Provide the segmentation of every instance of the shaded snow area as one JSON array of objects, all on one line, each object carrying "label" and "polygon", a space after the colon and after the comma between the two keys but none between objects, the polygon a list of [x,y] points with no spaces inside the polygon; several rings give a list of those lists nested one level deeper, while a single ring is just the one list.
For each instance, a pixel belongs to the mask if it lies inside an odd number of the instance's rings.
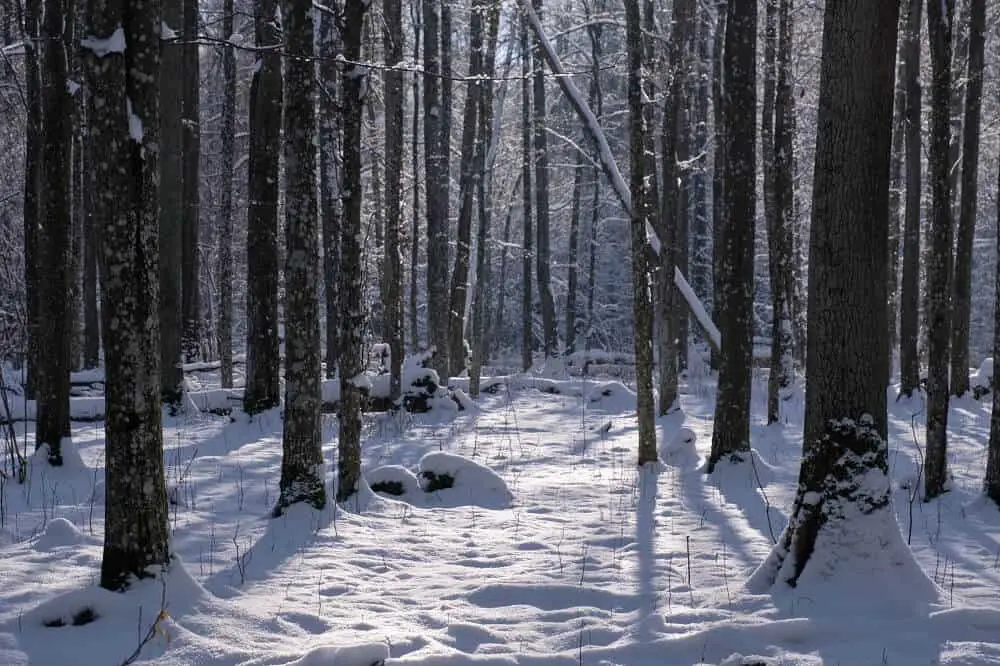
[{"label": "shaded snow area", "polygon": [[[702,472],[712,437],[714,378],[694,369],[682,385],[681,410],[657,421],[661,465],[636,469],[635,395],[620,381],[515,377],[483,381],[495,392],[483,394],[473,409],[436,414],[365,416],[363,491],[346,506],[317,512],[299,504],[277,519],[268,518],[279,493],[281,414],[216,416],[196,410],[166,418],[164,435],[172,542],[177,558],[162,579],[141,581],[124,595],[98,589],[104,510],[103,425],[75,422],[67,468],[48,469],[44,455],[30,456],[25,484],[3,481],[0,509],[0,666],[124,663],[143,645],[135,662],[172,666],[573,665],[964,665],[1000,663],[1000,510],[981,497],[990,401],[957,400],[949,417],[952,491],[931,504],[914,497],[923,442],[922,401],[890,401],[890,511],[850,516],[820,536],[820,549],[795,588],[748,588],[747,582],[782,536],[795,493],[801,442],[802,391],[792,392],[782,424],[764,427],[766,375],[756,376],[751,453],[738,462],[722,461],[710,479]],[[323,417],[328,486],[334,488],[337,422]],[[31,424],[14,424],[23,442],[33,448]],[[884,475],[868,482],[886,490]]]}]

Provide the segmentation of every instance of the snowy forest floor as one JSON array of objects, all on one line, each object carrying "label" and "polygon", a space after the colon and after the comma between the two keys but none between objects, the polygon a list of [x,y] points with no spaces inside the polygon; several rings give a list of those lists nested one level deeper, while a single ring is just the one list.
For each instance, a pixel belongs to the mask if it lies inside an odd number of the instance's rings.
[{"label": "snowy forest floor", "polygon": [[[97,590],[103,526],[103,423],[73,424],[81,460],[57,470],[32,466],[29,484],[6,483],[0,492],[0,664],[4,666],[118,665],[131,656],[166,601],[166,616],[135,662],[174,665],[233,665],[368,666],[388,656],[387,664],[659,665],[716,664],[970,665],[1000,663],[1000,511],[980,494],[989,424],[989,402],[955,401],[950,414],[952,491],[931,504],[911,499],[923,438],[922,401],[891,402],[890,459],[897,521],[924,573],[938,587],[939,603],[929,607],[898,598],[888,613],[877,578],[864,587],[849,582],[820,598],[803,594],[752,595],[743,586],[783,529],[796,485],[801,443],[802,396],[785,402],[785,423],[765,427],[765,377],[756,377],[753,400],[755,465],[724,466],[710,479],[698,469],[711,443],[714,382],[702,375],[683,382],[682,411],[657,422],[662,469],[642,472],[636,468],[635,398],[625,388],[593,394],[597,381],[565,380],[566,395],[513,388],[480,398],[478,411],[410,416],[366,415],[365,469],[393,463],[414,470],[424,454],[440,451],[461,455],[492,470],[505,482],[512,499],[477,480],[403,501],[364,493],[354,505],[314,512],[298,506],[279,520],[267,517],[276,499],[281,453],[279,416],[273,412],[253,420],[197,414],[166,419],[164,435],[173,547],[179,558],[165,582],[142,582],[124,596]],[[51,628],[43,624],[62,617],[66,624],[86,606],[99,616],[92,624]],[[324,417],[325,459],[336,460],[336,420]]]}]

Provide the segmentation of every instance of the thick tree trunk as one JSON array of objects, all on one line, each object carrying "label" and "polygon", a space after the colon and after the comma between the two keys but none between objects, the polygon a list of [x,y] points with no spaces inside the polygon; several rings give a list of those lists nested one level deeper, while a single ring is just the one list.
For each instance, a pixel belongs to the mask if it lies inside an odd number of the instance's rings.
[{"label": "thick tree trunk", "polygon": [[[162,40],[160,45],[162,73],[160,87],[160,180],[158,218],[160,261],[159,285],[160,289],[159,319],[160,333],[161,394],[163,401],[173,409],[179,408],[181,400],[182,368],[182,272],[179,268],[183,259],[183,128],[183,62],[184,48],[179,39]],[[168,36],[181,34],[183,26],[183,0],[162,0],[163,22]]]},{"label": "thick tree trunk", "polygon": [[649,285],[647,228],[652,214],[647,197],[646,169],[648,165],[643,86],[643,70],[644,50],[639,0],[625,0],[628,70],[628,83],[631,216],[630,227],[634,328],[633,334],[636,365],[638,430],[638,464],[654,463],[658,457],[656,441],[653,395],[653,349],[652,345],[653,313]]},{"label": "thick tree trunk", "polygon": [[199,166],[201,137],[200,122],[200,46],[198,42],[199,15],[198,0],[183,0],[183,32],[185,40],[182,57],[183,136],[182,177],[182,236],[183,254],[181,267],[183,328],[182,335],[183,356],[186,362],[195,362],[201,359],[202,329],[199,239],[200,235],[200,170]]},{"label": "thick tree trunk", "polygon": [[[533,122],[532,126],[535,176],[535,206],[537,243],[535,255],[538,293],[542,319],[543,347],[546,360],[557,355],[558,337],[554,300],[551,287],[550,246],[549,165],[547,142],[547,111],[545,85],[544,58],[537,35],[533,45],[533,71],[532,76]],[[542,19],[543,0],[532,0],[534,9],[540,22]]]},{"label": "thick tree trunk", "polygon": [[925,499],[932,499],[944,492],[947,479],[947,429],[949,398],[949,374],[951,311],[952,228],[949,147],[951,127],[950,116],[952,38],[951,28],[954,17],[954,0],[929,1],[927,9],[932,71],[931,127],[929,157],[932,203],[931,208],[929,262],[927,270],[928,338],[927,424],[926,443]]},{"label": "thick tree trunk", "polygon": [[259,54],[259,66],[255,68],[250,91],[250,146],[249,159],[247,265],[247,369],[244,409],[248,414],[255,414],[278,406],[280,402],[279,375],[278,270],[279,255],[278,240],[278,195],[280,142],[282,107],[282,80],[280,55],[271,49],[281,44],[281,35],[274,20],[277,10],[277,0],[255,0],[254,15],[256,46],[264,50]]},{"label": "thick tree trunk", "polygon": [[[344,194],[343,201],[344,211],[341,241],[341,269],[339,278],[341,337],[339,361],[341,401],[339,411],[338,468],[337,502],[344,502],[358,491],[361,478],[361,439],[363,394],[358,381],[364,370],[362,344],[363,315],[362,310],[363,289],[362,254],[362,121],[365,104],[366,72],[348,65],[342,76],[344,145]],[[365,12],[368,4],[365,0],[347,0],[344,6],[344,18],[342,32],[344,55],[349,62],[360,62]]]},{"label": "thick tree trunk", "polygon": [[728,456],[739,457],[740,452],[749,451],[749,417],[752,362],[753,306],[753,271],[756,192],[755,118],[756,112],[756,40],[757,24],[756,7],[751,3],[731,3],[728,10],[723,58],[724,86],[723,107],[724,135],[726,140],[725,181],[725,221],[720,239],[721,296],[723,317],[720,322],[722,342],[712,447],[707,469],[710,473],[722,458]]},{"label": "thick tree trunk", "polygon": [[532,263],[534,248],[534,237],[532,221],[534,192],[532,185],[534,175],[531,136],[532,103],[529,76],[532,70],[532,55],[528,45],[528,29],[526,22],[522,19],[520,42],[522,63],[521,72],[522,76],[521,91],[522,153],[522,303],[521,349],[522,370],[526,372],[532,368],[533,360]]},{"label": "thick tree trunk", "polygon": [[[383,293],[386,340],[390,347],[390,398],[395,402],[401,398],[401,370],[404,353],[404,343],[402,290],[403,268],[400,246],[400,233],[402,221],[401,186],[403,164],[404,94],[402,72],[391,70],[384,74],[384,102],[386,198],[384,262],[382,281],[385,286]],[[401,0],[383,0],[383,12],[384,20],[382,36],[384,55],[387,64],[395,64],[403,60],[404,37]]]},{"label": "thick tree trunk", "polygon": [[25,395],[30,399],[40,396],[43,391],[41,350],[42,332],[40,324],[41,288],[39,277],[40,256],[39,229],[43,212],[41,187],[43,158],[42,116],[43,110],[39,52],[41,0],[24,0],[25,90],[27,112],[24,169],[23,221],[24,225],[24,257],[27,327],[27,353],[28,369]]},{"label": "thick tree trunk", "polygon": [[[233,358],[232,331],[234,270],[232,249],[233,241],[233,189],[235,150],[236,63],[234,47],[226,44],[223,48],[223,101],[221,134],[221,171],[222,185],[219,208],[220,292],[218,327],[218,340],[221,364],[220,372],[222,388],[233,388]],[[222,38],[227,40],[234,32],[234,0],[223,0]]]},{"label": "thick tree trunk", "polygon": [[338,285],[340,270],[341,198],[343,189],[341,185],[340,160],[341,135],[339,101],[339,74],[337,70],[336,56],[339,51],[334,17],[325,13],[320,16],[318,48],[321,59],[318,67],[320,99],[318,118],[319,155],[320,167],[320,209],[322,221],[325,332],[325,376],[331,379],[337,376],[337,359],[339,355],[340,314]]},{"label": "thick tree trunk", "polygon": [[[751,579],[749,589],[759,592],[773,585],[796,586],[832,575],[828,568],[809,564],[817,559],[834,567],[879,567],[888,544],[901,545],[890,505],[886,437],[886,398],[887,346],[881,343],[886,333],[886,280],[889,176],[895,43],[898,9],[894,2],[875,5],[854,0],[826,4],[810,246],[806,404],[803,459],[796,496],[788,526],[769,557]],[[874,575],[893,575],[888,566]],[[847,565],[844,558],[859,558]]]},{"label": "thick tree trunk", "polygon": [[100,351],[101,339],[98,284],[99,276],[100,235],[99,227],[93,217],[91,204],[94,185],[91,168],[93,157],[89,150],[88,141],[84,138],[84,166],[82,195],[84,212],[84,262],[83,287],[84,335],[84,353],[83,368],[88,369],[98,368],[100,361]]},{"label": "thick tree trunk", "polygon": [[[990,421],[990,429],[984,485],[985,493],[1000,507],[1000,378],[997,373],[995,363],[990,385],[992,396],[992,409]],[[996,263],[995,276],[993,355],[994,360],[1000,359],[1000,209],[998,209],[995,224]],[[1000,177],[998,177],[997,193],[1000,198]]]},{"label": "thick tree trunk", "polygon": [[41,67],[42,103],[41,190],[45,196],[40,225],[37,230],[37,257],[39,261],[36,287],[40,290],[38,341],[40,370],[44,380],[37,392],[38,416],[36,431],[36,449],[46,446],[48,463],[55,466],[63,465],[62,439],[68,435],[70,372],[73,327],[69,302],[71,298],[72,170],[73,101],[68,91],[68,61],[67,44],[73,21],[71,9],[65,0],[45,0],[43,10]]},{"label": "thick tree trunk", "polygon": [[[285,228],[286,246],[284,311],[285,315],[285,391],[280,494],[274,515],[281,515],[292,503],[305,502],[320,510],[326,503],[322,454],[318,289],[318,242],[314,100],[315,72],[311,59],[287,57],[285,61],[284,151],[285,169]],[[285,50],[292,55],[312,55],[314,42],[313,13],[311,0],[284,0],[282,7]],[[342,411],[348,399],[346,395],[342,399]],[[363,108],[359,103],[357,110],[359,116]],[[360,187],[353,193],[360,198]]]},{"label": "thick tree trunk", "polygon": [[[158,307],[159,286],[157,227],[159,88],[161,16],[158,0],[131,0],[126,11],[122,0],[89,0],[86,34],[94,41],[90,47],[83,43],[90,85],[89,136],[96,187],[93,200],[93,220],[102,228],[104,353],[106,368],[106,472],[105,533],[100,585],[114,591],[127,587],[132,579],[157,575],[157,569],[170,562],[167,502],[164,477],[160,399]],[[120,30],[127,48],[123,53],[107,53],[99,46]]]},{"label": "thick tree trunk", "polygon": [[902,269],[900,291],[900,321],[899,336],[900,376],[900,395],[909,397],[919,388],[920,370],[918,349],[920,296],[920,239],[922,179],[921,110],[921,88],[919,80],[920,60],[920,34],[923,0],[908,0],[907,23],[901,48],[903,84],[906,96],[905,122],[906,182]]},{"label": "thick tree trunk", "polygon": [[954,291],[951,346],[951,393],[962,397],[969,389],[969,337],[971,310],[972,255],[977,213],[979,153],[984,59],[985,0],[966,0],[970,11],[965,99],[965,111],[962,141],[961,198],[954,269]]}]

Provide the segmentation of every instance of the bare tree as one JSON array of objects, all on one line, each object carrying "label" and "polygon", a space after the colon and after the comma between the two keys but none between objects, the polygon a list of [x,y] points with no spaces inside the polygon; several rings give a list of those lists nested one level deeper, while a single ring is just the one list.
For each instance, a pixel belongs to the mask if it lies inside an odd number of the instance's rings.
[{"label": "bare tree", "polygon": [[922,178],[921,111],[921,88],[919,80],[920,60],[920,34],[923,0],[907,0],[907,19],[901,47],[903,86],[905,90],[905,122],[906,182],[902,269],[900,291],[900,318],[899,341],[901,395],[909,397],[919,388],[919,357],[918,352],[920,296],[919,289],[921,182]]},{"label": "bare tree", "polygon": [[[401,369],[404,352],[402,294],[402,257],[400,249],[400,230],[402,221],[400,188],[403,165],[404,92],[402,72],[392,69],[384,74],[386,184],[386,206],[383,284],[383,302],[387,343],[390,347],[390,399],[399,401],[401,393]],[[384,19],[382,37],[386,63],[393,64],[402,61],[404,44],[401,0],[383,0]]]},{"label": "bare tree", "polygon": [[336,56],[340,51],[335,14],[324,12],[320,16],[317,44],[320,59],[318,67],[320,104],[318,110],[318,127],[320,175],[320,210],[322,221],[325,328],[325,345],[326,377],[331,379],[337,377],[337,360],[339,356],[340,312],[338,282],[340,278],[341,200],[343,190],[341,182],[341,156],[342,138],[339,81]]},{"label": "bare tree", "polygon": [[158,152],[161,15],[157,0],[117,0],[89,0],[83,49],[89,81],[89,135],[96,188],[93,199],[93,220],[101,226],[104,267],[102,276],[104,347],[106,371],[106,518],[100,585],[116,591],[127,587],[131,579],[152,576],[170,560],[166,489],[164,479],[159,367],[158,274]]},{"label": "bare tree", "polygon": [[40,326],[40,295],[38,269],[40,265],[38,231],[43,211],[41,191],[42,163],[42,95],[39,53],[41,0],[24,0],[23,18],[24,22],[26,127],[24,173],[23,215],[24,229],[24,276],[28,346],[27,352],[28,370],[26,386],[26,397],[34,397],[41,392],[43,379],[40,352],[42,333]]},{"label": "bare tree", "polygon": [[[995,368],[991,379],[992,409],[990,421],[990,429],[984,485],[985,494],[1000,506],[1000,378]],[[996,260],[994,310],[993,359],[1000,359],[1000,210],[998,210],[995,225]],[[998,195],[1000,195],[1000,178],[998,178]]]},{"label": "bare tree", "polygon": [[[550,242],[549,163],[547,140],[548,127],[544,67],[544,58],[541,53],[541,45],[536,37],[533,49],[532,92],[533,106],[533,119],[532,130],[535,177],[534,181],[536,246],[535,257],[538,293],[542,319],[543,348],[546,360],[557,354],[558,339],[555,309],[551,285],[550,257],[551,253]],[[542,21],[543,0],[533,0],[533,7],[538,19]]]},{"label": "bare tree", "polygon": [[532,55],[528,45],[528,28],[523,18],[520,33],[521,65],[521,97],[522,201],[522,307],[521,348],[522,370],[526,372],[533,366],[532,354],[534,338],[533,333],[532,290],[532,261],[534,249],[534,236],[532,223],[534,191],[532,184],[534,175],[531,125],[532,109],[531,86],[529,82],[529,75],[532,70]]},{"label": "bare tree", "polygon": [[[233,228],[233,192],[236,124],[236,66],[235,49],[227,42],[223,47],[223,101],[221,135],[221,171],[222,183],[219,208],[220,295],[218,325],[218,339],[221,361],[221,384],[223,388],[231,388],[233,384],[232,324],[233,310],[233,290],[234,272],[232,248],[234,239]],[[221,27],[222,38],[227,41],[234,32],[234,0],[223,0],[223,15]]]},{"label": "bare tree", "polygon": [[200,47],[198,39],[199,19],[198,0],[183,0],[183,24],[184,42],[182,56],[182,77],[181,90],[183,102],[182,153],[182,243],[183,247],[181,268],[183,329],[182,334],[183,355],[186,362],[194,362],[200,359],[202,327],[201,312],[200,251],[199,245],[200,229],[200,147],[201,141],[200,118]]}]

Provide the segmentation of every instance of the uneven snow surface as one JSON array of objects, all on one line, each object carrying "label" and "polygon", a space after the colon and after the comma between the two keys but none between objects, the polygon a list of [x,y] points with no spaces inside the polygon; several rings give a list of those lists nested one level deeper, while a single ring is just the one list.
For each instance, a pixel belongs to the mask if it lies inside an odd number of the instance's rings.
[{"label": "uneven snow surface", "polygon": [[[850,573],[839,578],[829,557],[798,589],[753,595],[743,586],[784,528],[796,485],[801,435],[801,390],[785,403],[785,423],[764,427],[766,377],[760,375],[754,391],[753,454],[741,463],[722,463],[710,479],[701,472],[711,441],[713,378],[695,375],[682,385],[681,410],[657,422],[661,466],[637,470],[634,393],[616,380],[539,379],[504,380],[468,411],[440,410],[413,416],[368,415],[365,420],[364,465],[367,482],[400,480],[407,490],[400,498],[363,492],[349,506],[316,512],[299,505],[277,520],[268,517],[278,495],[281,423],[277,410],[250,419],[197,413],[165,418],[164,436],[173,547],[179,558],[164,579],[142,581],[124,595],[98,589],[105,493],[102,423],[74,423],[73,436],[83,464],[53,470],[33,456],[27,484],[3,481],[0,517],[0,666],[121,665],[149,635],[136,662],[174,666],[324,666],[517,664],[526,665],[895,665],[1000,663],[1000,510],[980,496],[990,402],[955,401],[949,420],[952,491],[936,502],[909,501],[922,445],[922,402],[891,402],[890,465],[899,537],[886,543],[891,558],[905,557],[908,538],[917,566],[901,566],[891,581],[879,567],[849,559]],[[454,476],[454,488],[425,493],[424,469]],[[327,415],[324,426],[326,460],[335,462],[337,422]],[[31,425],[17,424],[22,440],[33,449]],[[336,464],[326,469],[332,495]]]}]

